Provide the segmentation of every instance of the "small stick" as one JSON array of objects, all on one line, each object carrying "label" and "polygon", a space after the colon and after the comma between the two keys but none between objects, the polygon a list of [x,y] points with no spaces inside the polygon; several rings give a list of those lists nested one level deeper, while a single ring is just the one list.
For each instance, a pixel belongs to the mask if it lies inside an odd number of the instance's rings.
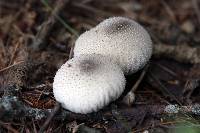
[{"label": "small stick", "polygon": [[0,73],[15,66],[20,64],[24,62],[25,61],[22,61],[18,62],[14,64],[4,68],[0,70]]},{"label": "small stick", "polygon": [[38,133],[43,133],[46,129],[53,118],[58,112],[59,111],[61,106],[60,103],[56,102],[56,104],[54,108],[50,114],[50,115],[40,129]]},{"label": "small stick", "polygon": [[16,55],[17,50],[19,47],[21,43],[21,41],[18,41],[13,52],[12,51],[12,55],[8,66],[10,66],[13,62]]},{"label": "small stick", "polygon": [[156,65],[162,69],[166,72],[173,76],[173,77],[177,77],[178,75],[173,71],[165,66],[162,65],[158,63],[155,63],[155,65]]},{"label": "small stick", "polygon": [[5,124],[4,122],[0,121],[0,125],[5,128],[9,131],[13,132],[14,133],[20,133],[15,129],[9,124]]},{"label": "small stick", "polygon": [[[58,112],[61,108],[61,104],[57,102],[56,103],[56,104],[53,110],[50,114],[50,115],[45,122],[44,125],[43,125],[38,133],[43,133],[46,129],[53,118]],[[73,57],[73,53],[74,45],[73,45],[70,50],[69,59],[71,59]]]},{"label": "small stick", "polygon": [[152,78],[154,82],[155,82],[160,86],[159,89],[163,94],[164,95],[167,93],[170,97],[171,98],[176,101],[179,105],[182,105],[180,101],[178,100],[176,96],[171,93],[161,82],[156,76],[154,76],[152,72],[149,72],[150,77]]},{"label": "small stick", "polygon": [[56,21],[57,20],[68,30],[72,33],[76,35],[77,37],[78,35],[78,33],[65,22],[58,14],[60,14],[60,13],[69,1],[70,0],[58,0],[56,3],[56,5],[54,9],[51,8],[46,0],[42,0],[42,3],[52,11],[51,15],[48,19],[48,20],[43,23],[41,29],[37,34],[34,40],[33,41],[32,46],[35,50],[39,50],[43,49],[46,45],[46,39],[48,36],[50,32]]},{"label": "small stick", "polygon": [[135,99],[135,94],[134,94],[136,90],[140,84],[144,77],[148,69],[148,65],[146,66],[145,67],[142,72],[139,78],[134,85],[130,91],[123,99],[123,103],[124,103],[129,106],[131,106],[133,103]]},{"label": "small stick", "polygon": [[147,67],[146,65],[142,72],[139,78],[132,88],[131,91],[131,92],[135,93],[136,90],[140,84],[144,77],[148,69],[149,64],[148,66],[147,64]]},{"label": "small stick", "polygon": [[198,1],[196,0],[192,0],[192,3],[196,14],[198,19],[200,25],[200,10],[198,5]]},{"label": "small stick", "polygon": [[45,41],[50,32],[50,31],[55,23],[56,21],[55,15],[53,14],[59,14],[65,6],[67,2],[66,0],[63,1],[59,0],[58,0],[55,8],[52,12],[51,16],[49,17],[47,21],[46,21],[42,24],[41,28],[36,35],[36,36],[32,43],[32,47],[36,50],[39,50],[45,47],[46,45]]},{"label": "small stick", "polygon": [[165,0],[161,0],[161,3],[164,7],[168,14],[171,18],[172,22],[176,23],[176,17],[173,11],[170,7],[166,2]]}]

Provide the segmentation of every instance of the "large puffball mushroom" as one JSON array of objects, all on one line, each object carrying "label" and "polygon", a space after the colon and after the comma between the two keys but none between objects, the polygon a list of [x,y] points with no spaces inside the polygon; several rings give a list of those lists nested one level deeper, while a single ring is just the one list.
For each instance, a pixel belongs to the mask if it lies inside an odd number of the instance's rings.
[{"label": "large puffball mushroom", "polygon": [[143,67],[149,60],[152,54],[152,42],[150,37],[146,30],[139,24],[136,22],[130,19],[122,17],[112,17],[110,18],[105,20],[95,27],[88,31],[87,31],[80,36],[75,43],[74,54],[74,56],[78,56],[82,54],[90,54],[94,53],[97,54],[101,54],[109,57],[119,64],[126,75],[131,74],[137,71]]},{"label": "large puffball mushroom", "polygon": [[61,67],[57,72],[54,78],[53,86],[53,90],[54,96],[57,101],[61,103],[64,108],[76,113],[80,113],[84,114],[98,111],[100,109],[109,104],[110,102],[115,100],[121,95],[125,88],[125,78],[121,69],[121,68],[107,57],[100,55],[93,54],[89,55],[80,55],[79,57],[75,57],[69,60],[63,65]]}]

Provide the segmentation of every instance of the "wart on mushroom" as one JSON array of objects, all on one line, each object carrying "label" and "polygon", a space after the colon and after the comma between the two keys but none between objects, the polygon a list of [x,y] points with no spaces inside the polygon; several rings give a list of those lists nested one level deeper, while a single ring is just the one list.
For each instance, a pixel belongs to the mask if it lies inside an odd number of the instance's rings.
[{"label": "wart on mushroom", "polygon": [[152,42],[150,37],[146,30],[140,25],[134,21],[130,19],[122,17],[113,17],[108,19],[107,19],[102,22],[94,28],[82,34],[77,40],[75,44],[74,52],[74,56],[78,56],[82,54],[90,54],[94,53],[97,54],[101,54],[109,57],[119,64],[125,74],[125,75],[134,73],[135,72],[142,68],[149,60],[152,54]]},{"label": "wart on mushroom", "polygon": [[54,79],[53,88],[54,95],[57,101],[61,103],[64,108],[76,113],[80,113],[84,114],[93,112],[97,111],[107,105],[112,101],[116,100],[120,96],[124,90],[125,86],[125,78],[122,71],[120,67],[106,57],[101,55],[90,54],[92,55],[82,55],[78,57],[73,58],[65,63],[58,71]]}]

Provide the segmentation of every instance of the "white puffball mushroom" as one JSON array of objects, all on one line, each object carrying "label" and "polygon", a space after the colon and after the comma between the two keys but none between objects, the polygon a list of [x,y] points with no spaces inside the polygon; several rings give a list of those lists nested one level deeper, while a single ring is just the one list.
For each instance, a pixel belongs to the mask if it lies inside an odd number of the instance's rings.
[{"label": "white puffball mushroom", "polygon": [[61,103],[62,107],[73,112],[78,113],[86,114],[87,113],[95,112],[107,105],[111,102],[115,100],[121,95],[125,88],[125,78],[121,69],[117,64],[112,61],[107,57],[100,55],[92,54],[90,55],[80,55],[79,57],[75,57],[69,60],[64,64],[61,67],[57,72],[54,78],[53,86],[53,90],[54,96],[57,101]]},{"label": "white puffball mushroom", "polygon": [[95,27],[88,31],[87,31],[80,36],[75,43],[74,54],[74,56],[78,56],[82,54],[90,54],[94,53],[97,54],[101,54],[109,57],[119,64],[126,75],[131,74],[137,71],[143,67],[149,60],[152,54],[152,42],[150,37],[148,33],[141,25],[134,21],[130,19],[122,17],[112,17],[110,18],[105,20],[99,24]]}]

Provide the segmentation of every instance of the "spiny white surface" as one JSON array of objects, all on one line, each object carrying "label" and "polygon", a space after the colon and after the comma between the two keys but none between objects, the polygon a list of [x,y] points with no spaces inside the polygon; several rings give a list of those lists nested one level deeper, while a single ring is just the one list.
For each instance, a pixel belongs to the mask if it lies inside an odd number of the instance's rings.
[{"label": "spiny white surface", "polygon": [[131,74],[137,71],[143,67],[149,60],[152,54],[152,42],[150,37],[146,30],[140,25],[134,21],[130,19],[122,17],[113,17],[108,19],[107,19],[102,22],[98,25],[90,30],[82,34],[77,40],[75,44],[74,52],[74,56],[78,56],[81,54],[92,54],[90,53],[101,54],[107,56],[108,56],[120,65],[126,75]]},{"label": "spiny white surface", "polygon": [[121,95],[125,88],[125,78],[121,69],[118,65],[112,62],[109,58],[99,55],[91,54],[93,55],[81,55],[78,57],[73,58],[65,63],[61,67],[57,72],[54,78],[53,86],[53,90],[54,96],[58,102],[60,102],[64,108],[76,113],[80,113],[84,114],[93,112],[97,111],[110,103],[110,102],[115,100]]}]

